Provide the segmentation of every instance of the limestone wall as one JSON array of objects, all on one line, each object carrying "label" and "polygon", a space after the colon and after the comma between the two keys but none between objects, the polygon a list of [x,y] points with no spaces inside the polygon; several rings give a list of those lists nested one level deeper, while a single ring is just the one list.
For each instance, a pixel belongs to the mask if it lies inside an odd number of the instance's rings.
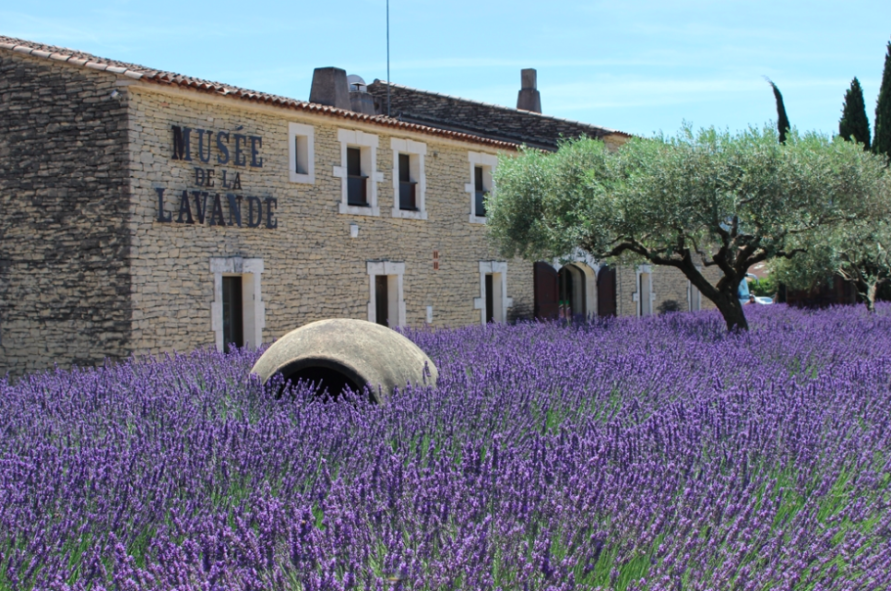
[{"label": "limestone wall", "polygon": [[0,376],[10,372],[13,376],[54,366],[92,365],[108,358],[120,358],[128,354],[130,309],[129,242],[126,220],[128,211],[127,158],[127,107],[113,93],[114,76],[2,50],[0,54]]},{"label": "limestone wall", "polygon": [[[246,340],[270,341],[305,323],[329,317],[369,318],[372,280],[368,268],[403,269],[404,324],[417,327],[428,324],[428,307],[432,307],[432,327],[479,324],[484,310],[480,269],[506,269],[505,320],[533,315],[533,263],[501,260],[472,211],[473,163],[495,163],[496,149],[483,144],[342,117],[326,116],[135,80],[129,77],[0,50],[0,372],[17,374],[58,365],[90,365],[128,355],[219,346],[221,337],[221,276],[225,273],[254,273],[253,288],[246,290],[244,308],[253,314]],[[347,140],[376,146],[371,174],[377,185],[377,208],[353,209],[343,204],[344,147]],[[406,216],[395,210],[394,156],[407,149],[423,156],[426,213]],[[687,310],[687,280],[677,270],[653,267],[654,312],[669,300]],[[311,132],[313,178],[293,174],[290,131],[296,125]],[[637,274],[632,266],[617,269],[618,314],[637,315]]]},{"label": "limestone wall", "polygon": [[[680,311],[690,311],[689,290],[689,282],[682,272],[672,267],[650,265],[649,269],[652,274],[652,291],[655,296],[652,303],[653,314],[659,314],[660,310],[677,307]],[[635,298],[638,289],[638,267],[630,265],[624,265],[617,268],[617,312],[619,316],[638,316],[638,302]],[[704,273],[706,278],[713,282],[717,281],[719,275],[715,268],[709,268]],[[715,309],[714,304],[705,297],[701,297],[701,309]]]},{"label": "limestone wall", "polygon": [[[215,298],[211,258],[263,259],[261,288],[265,309],[265,343],[304,323],[333,316],[367,319],[370,293],[367,261],[404,262],[405,322],[412,327],[426,325],[427,306],[433,306],[433,326],[457,326],[480,322],[480,310],[474,308],[474,299],[481,297],[479,262],[501,260],[487,242],[484,225],[469,222],[471,198],[464,185],[472,181],[468,152],[497,153],[485,147],[342,120],[243,104],[136,84],[127,88],[130,113],[132,273],[133,351],[141,353],[189,349],[214,343],[212,304]],[[338,130],[357,130],[377,137],[376,163],[379,216],[339,214],[343,183],[334,170],[343,165]],[[227,193],[276,199],[275,229],[245,226],[178,223],[182,190],[219,193],[225,209]],[[394,218],[393,157],[391,137],[425,143],[426,220]],[[236,134],[263,138],[258,154],[263,167],[220,165],[216,149],[206,164],[197,158],[196,129]],[[312,126],[314,138],[314,182],[308,185],[289,181],[289,122]],[[514,299],[508,317],[532,314],[532,263],[508,261],[507,296]],[[173,159],[173,127],[191,128],[191,162]],[[214,188],[196,186],[195,166],[214,170]],[[238,171],[242,189],[238,191],[219,187],[225,170],[228,183]],[[158,221],[158,189],[165,189],[164,220]],[[358,237],[350,238],[350,224],[358,224]],[[438,253],[439,269],[434,271],[434,250]]]}]

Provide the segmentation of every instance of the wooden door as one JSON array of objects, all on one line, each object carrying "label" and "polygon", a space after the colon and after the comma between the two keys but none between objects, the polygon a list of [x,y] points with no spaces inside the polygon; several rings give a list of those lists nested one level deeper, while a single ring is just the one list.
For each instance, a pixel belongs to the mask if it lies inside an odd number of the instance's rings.
[{"label": "wooden door", "polygon": [[598,316],[617,316],[616,272],[615,268],[608,267],[602,267],[598,273],[597,278],[597,286]]},{"label": "wooden door", "polygon": [[559,310],[558,303],[558,273],[552,266],[545,262],[535,262],[534,267],[534,314],[535,318],[544,319],[557,319]]}]

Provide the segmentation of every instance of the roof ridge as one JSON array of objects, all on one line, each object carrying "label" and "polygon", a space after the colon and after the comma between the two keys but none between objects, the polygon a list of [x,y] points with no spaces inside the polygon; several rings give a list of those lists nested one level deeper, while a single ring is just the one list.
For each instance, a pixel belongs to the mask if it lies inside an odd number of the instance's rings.
[{"label": "roof ridge", "polygon": [[383,115],[370,115],[324,105],[187,76],[167,71],[151,69],[140,65],[100,57],[86,52],[38,43],[16,38],[0,35],[0,48],[36,57],[101,71],[105,71],[150,83],[182,87],[187,89],[261,103],[344,119],[379,124],[384,126],[500,148],[515,150],[520,146],[516,143],[491,139],[467,133],[450,131],[419,124],[406,122]]},{"label": "roof ridge", "polygon": [[511,112],[516,112],[551,120],[558,121],[585,127],[595,128],[613,134],[618,134],[633,137],[632,134],[625,132],[597,125],[576,120],[558,117],[529,110],[514,108],[478,100],[465,98],[434,91],[416,88],[401,84],[389,82],[384,80],[376,79],[371,84],[378,83],[389,86],[392,88],[399,88],[438,97],[456,100],[464,102]]}]

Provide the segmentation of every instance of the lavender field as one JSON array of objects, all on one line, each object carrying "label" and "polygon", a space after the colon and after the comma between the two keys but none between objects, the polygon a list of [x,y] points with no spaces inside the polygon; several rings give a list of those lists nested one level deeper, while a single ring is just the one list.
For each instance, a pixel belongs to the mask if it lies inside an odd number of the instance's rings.
[{"label": "lavender field", "polygon": [[0,384],[0,589],[303,589],[394,589],[829,590],[887,589],[891,578],[891,306],[870,318],[861,307],[807,313],[778,306],[750,310],[751,333],[728,336],[717,313],[675,314],[644,320],[624,319],[573,326],[530,324],[408,333],[440,367],[440,386],[403,391],[388,406],[376,407],[354,398],[332,403],[313,399],[305,388],[277,399],[248,374],[257,353],[200,353],[103,369],[53,373]]}]

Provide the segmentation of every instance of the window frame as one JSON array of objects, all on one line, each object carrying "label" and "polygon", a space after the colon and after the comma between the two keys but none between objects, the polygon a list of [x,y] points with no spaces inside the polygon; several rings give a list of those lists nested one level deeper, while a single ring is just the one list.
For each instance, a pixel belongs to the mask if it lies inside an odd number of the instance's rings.
[{"label": "window frame", "polygon": [[262,344],[262,332],[265,327],[265,303],[262,299],[261,284],[261,275],[264,270],[263,258],[245,259],[238,257],[210,258],[210,270],[213,275],[214,300],[211,305],[211,330],[214,334],[216,351],[224,351],[223,318],[223,276],[242,276],[242,304],[243,336],[245,348],[255,349]]},{"label": "window frame", "polygon": [[486,284],[488,275],[492,276],[493,291],[492,295],[493,311],[493,323],[507,323],[507,309],[513,307],[513,298],[507,296],[507,263],[502,261],[479,261],[479,278],[480,296],[473,299],[473,308],[480,311],[480,321],[483,326],[487,325],[487,308],[486,304],[487,296]]},{"label": "window frame", "polygon": [[[654,289],[652,267],[649,265],[639,265],[636,270],[636,276],[635,291],[632,296],[633,301],[636,302],[636,313],[637,317],[651,316],[655,315],[655,310],[654,305],[656,297],[656,293]],[[649,300],[649,304],[647,307],[647,314],[643,314],[644,310],[641,291],[641,275],[648,274]]]},{"label": "window frame", "polygon": [[[422,220],[427,220],[426,197],[425,157],[427,153],[427,145],[422,142],[417,142],[409,139],[391,138],[392,162],[392,179],[394,195],[394,201],[390,216],[396,218]],[[400,207],[399,155],[403,154],[409,157],[411,176],[416,183],[416,191],[415,200],[416,210],[405,210]]]},{"label": "window frame", "polygon": [[498,157],[495,155],[476,152],[468,152],[470,182],[465,184],[465,191],[469,193],[470,197],[470,208],[469,223],[485,224],[487,219],[486,216],[480,216],[476,210],[476,166],[483,168],[483,182],[484,190],[490,194],[494,193],[493,175],[498,163]]},{"label": "window frame", "polygon": [[[289,122],[288,129],[289,178],[291,183],[311,184],[315,183],[314,164],[314,128],[310,125]],[[297,172],[298,160],[304,165],[305,173]],[[298,143],[305,147],[302,151],[298,148]]]},{"label": "window frame", "polygon": [[391,300],[388,304],[388,316],[392,320],[395,316],[396,322],[390,324],[390,328],[402,327],[406,326],[406,308],[404,298],[404,280],[405,262],[375,261],[367,261],[366,266],[369,279],[369,300],[367,310],[367,317],[369,322],[377,323],[376,276],[388,276],[387,292]]},{"label": "window frame", "polygon": [[[385,179],[383,173],[377,170],[377,150],[379,143],[379,136],[356,130],[338,129],[338,140],[341,145],[341,166],[333,166],[333,176],[342,180],[342,192],[338,210],[340,214],[367,216],[380,216],[380,210],[378,205],[377,184]],[[367,176],[366,206],[350,205],[348,199],[348,183],[347,148],[359,148],[363,175]]]}]

